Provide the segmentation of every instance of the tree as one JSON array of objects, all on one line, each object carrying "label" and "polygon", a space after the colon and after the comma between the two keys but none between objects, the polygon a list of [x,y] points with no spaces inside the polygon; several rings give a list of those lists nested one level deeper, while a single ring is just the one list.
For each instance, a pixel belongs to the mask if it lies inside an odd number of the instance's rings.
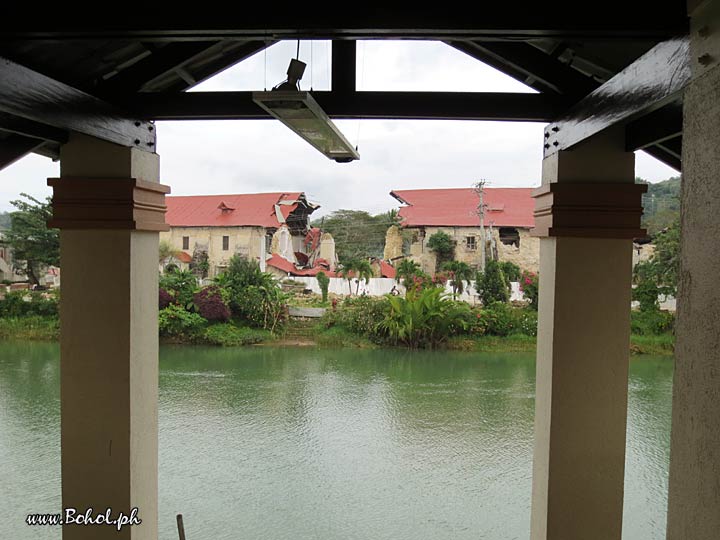
[{"label": "tree", "polygon": [[398,264],[396,271],[396,282],[400,282],[402,279],[402,283],[407,290],[411,289],[413,278],[417,276],[421,276],[423,273],[419,264],[411,259],[405,258]]},{"label": "tree", "polygon": [[658,308],[658,294],[675,295],[677,291],[677,279],[679,268],[680,230],[679,215],[672,224],[655,236],[655,251],[649,260],[638,263],[634,269],[634,279],[636,286],[633,291],[633,298],[640,302],[640,310],[652,310]]},{"label": "tree", "polygon": [[352,279],[357,278],[356,294],[359,294],[359,288],[360,280],[365,279],[366,283],[370,281],[368,280],[373,277],[373,270],[368,260],[351,258],[341,263],[341,267],[337,274],[340,277],[347,279],[349,285],[350,295],[352,295]]},{"label": "tree", "polygon": [[10,229],[5,232],[6,241],[12,249],[15,261],[16,269],[26,274],[31,282],[36,285],[40,283],[38,276],[43,266],[59,265],[59,232],[55,229],[49,229],[46,222],[52,218],[51,198],[47,198],[44,203],[25,193],[20,194],[28,201],[16,200],[10,202],[17,210],[10,214]]},{"label": "tree", "polygon": [[465,289],[465,282],[470,282],[473,276],[474,270],[466,263],[457,261],[446,262],[442,269],[448,272],[449,281],[453,290],[453,299],[456,299],[458,294],[462,294]]},{"label": "tree", "polygon": [[435,252],[436,256],[436,269],[441,268],[444,263],[454,259],[455,249],[455,242],[450,236],[442,231],[438,231],[429,237],[427,244],[428,248]]},{"label": "tree", "polygon": [[476,280],[476,287],[481,297],[483,305],[487,306],[495,302],[501,302],[505,303],[509,301],[509,292],[506,279],[499,262],[492,260],[487,262],[486,267],[484,272],[478,272]]},{"label": "tree", "polygon": [[322,228],[323,232],[329,232],[333,237],[336,243],[339,259],[359,259],[371,257],[382,257],[387,229],[392,225],[399,225],[399,219],[396,209],[388,212],[374,215],[364,211],[341,209],[313,222],[313,226]]},{"label": "tree", "polygon": [[326,303],[328,298],[328,294],[330,279],[324,272],[321,271],[317,273],[316,278],[320,287],[322,294],[322,302]]}]

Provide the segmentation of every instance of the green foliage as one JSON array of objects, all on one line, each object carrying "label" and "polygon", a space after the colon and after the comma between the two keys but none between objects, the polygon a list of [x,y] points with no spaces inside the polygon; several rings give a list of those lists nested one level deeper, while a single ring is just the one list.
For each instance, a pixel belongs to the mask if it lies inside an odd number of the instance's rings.
[{"label": "green foliage", "polygon": [[428,248],[432,250],[436,255],[436,269],[442,267],[445,262],[453,260],[455,255],[455,241],[447,234],[442,231],[438,231],[429,237],[427,244]]},{"label": "green foliage", "polygon": [[322,293],[322,301],[323,303],[327,302],[328,298],[328,294],[330,279],[324,272],[320,271],[316,276],[319,285]]},{"label": "green foliage", "polygon": [[509,285],[511,281],[512,282],[519,282],[521,277],[521,270],[519,266],[512,262],[508,261],[503,261],[499,263]]},{"label": "green foliage", "polygon": [[240,319],[257,328],[262,328],[273,332],[280,328],[287,320],[287,295],[273,282],[266,285],[251,285],[242,290],[239,296],[230,303],[235,306],[233,312]]},{"label": "green foliage", "polygon": [[18,200],[11,201],[11,205],[18,209],[10,214],[10,229],[5,232],[5,238],[13,251],[16,266],[21,272],[26,273],[32,284],[39,284],[39,275],[43,266],[59,265],[59,233],[57,229],[48,229],[46,222],[52,218],[51,198],[47,198],[44,203],[24,193],[20,194],[28,201]]},{"label": "green foliage", "polygon": [[59,310],[59,301],[56,293],[45,293],[37,291],[25,291],[21,290],[8,292],[0,301],[0,317],[20,318],[23,317],[57,317]]},{"label": "green foliage", "polygon": [[426,275],[422,272],[420,264],[408,258],[403,258],[396,268],[396,281],[398,282],[402,281],[403,286],[407,289],[411,289],[413,282],[413,278]]},{"label": "green foliage", "polygon": [[397,225],[399,221],[396,209],[382,214],[372,215],[364,211],[341,209],[313,222],[313,226],[319,227],[325,232],[329,232],[334,238],[337,248],[337,252],[340,259],[355,259],[373,257],[382,257],[387,229],[392,225]]},{"label": "green foliage", "polygon": [[227,271],[214,278],[215,284],[227,292],[230,308],[233,315],[247,322],[252,326],[274,331],[285,322],[287,315],[287,303],[288,297],[280,288],[272,275],[261,271],[257,262],[235,254],[230,260]]},{"label": "green foliage", "polygon": [[513,307],[506,303],[502,302],[495,302],[483,308],[480,312],[476,314],[477,321],[473,325],[474,333],[478,335],[490,335],[502,337],[515,334],[521,334],[529,336],[537,336],[537,323],[538,319],[537,312],[524,308]]},{"label": "green foliage", "polygon": [[443,293],[440,288],[431,288],[418,291],[412,290],[408,292],[405,298],[394,296],[388,296],[389,307],[377,328],[394,344],[400,344],[412,348],[433,348],[447,340],[449,336],[453,335],[466,328],[468,316],[470,310],[468,305],[462,302],[456,302]]},{"label": "green foliage", "polygon": [[364,259],[356,259],[352,258],[344,260],[340,264],[340,269],[337,273],[338,277],[344,277],[348,281],[350,293],[352,296],[352,280],[356,279],[356,295],[359,291],[360,281],[364,279],[367,283],[373,276],[373,271],[369,262]]},{"label": "green foliage", "polygon": [[665,228],[670,226],[679,218],[680,208],[680,195],[681,181],[680,177],[673,177],[665,181],[654,183],[649,183],[642,179],[636,177],[636,183],[644,183],[648,184],[648,191],[642,197],[643,210],[642,226],[647,228],[649,235],[654,236]]},{"label": "green foliage", "polygon": [[173,271],[161,275],[159,279],[159,287],[169,293],[172,297],[174,303],[179,305],[188,310],[192,309],[194,305],[194,295],[198,289],[198,285],[196,277],[190,271]]},{"label": "green foliage", "polygon": [[194,273],[198,278],[202,279],[207,278],[210,266],[209,261],[209,256],[206,250],[195,250],[191,261],[189,265],[190,271]]},{"label": "green foliage", "polygon": [[465,281],[469,285],[475,272],[467,263],[458,261],[451,261],[444,264],[443,268],[447,273],[450,285],[452,286],[453,292],[453,298],[456,299],[458,294],[462,294],[465,289]]},{"label": "green foliage", "polygon": [[679,270],[680,230],[679,218],[664,231],[658,234],[655,239],[655,251],[649,260],[638,263],[634,269],[633,276],[635,284],[633,291],[633,299],[641,303],[639,308],[643,311],[658,310],[658,295],[675,295],[677,290],[677,278]]},{"label": "green foliage", "polygon": [[659,335],[669,333],[673,331],[675,318],[673,313],[657,309],[653,310],[635,310],[631,311],[631,333],[638,335]]},{"label": "green foliage", "polygon": [[223,323],[209,326],[202,335],[202,341],[208,344],[222,346],[240,346],[261,343],[272,337],[268,331],[245,327],[239,327],[229,323]]},{"label": "green foliage", "polygon": [[0,339],[30,340],[58,341],[60,332],[58,317],[34,316],[12,317],[0,317]]},{"label": "green foliage", "polygon": [[539,275],[529,271],[523,271],[520,278],[520,288],[523,293],[524,297],[529,303],[529,307],[537,311],[539,298]]},{"label": "green foliage", "polygon": [[322,320],[324,328],[341,327],[355,334],[366,337],[375,342],[382,342],[382,336],[377,327],[377,323],[384,318],[389,304],[386,297],[379,297],[362,296],[351,298],[345,298],[341,304],[336,309],[327,311]]},{"label": "green foliage", "polygon": [[205,326],[207,322],[203,317],[196,313],[192,313],[187,311],[181,306],[173,304],[164,309],[160,310],[158,319],[160,336],[163,336],[190,339],[197,337]]},{"label": "green foliage", "polygon": [[483,305],[488,306],[496,302],[509,302],[509,289],[508,284],[500,264],[498,261],[491,260],[486,263],[485,272],[478,272],[476,279],[476,288],[481,298]]}]

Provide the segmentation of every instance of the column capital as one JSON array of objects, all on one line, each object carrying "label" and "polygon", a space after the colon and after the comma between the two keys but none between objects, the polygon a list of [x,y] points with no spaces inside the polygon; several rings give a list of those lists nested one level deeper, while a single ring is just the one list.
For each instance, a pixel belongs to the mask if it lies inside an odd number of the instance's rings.
[{"label": "column capital", "polygon": [[646,236],[646,230],[640,227],[642,212],[642,194],[647,191],[647,185],[615,182],[553,182],[542,186],[533,191],[535,202],[535,227],[530,231],[533,236],[548,237],[576,237],[629,239]]},{"label": "column capital", "polygon": [[156,182],[151,182],[135,178],[110,178],[62,177],[48,179],[47,184],[53,188],[53,218],[48,222],[48,226],[63,229],[109,229],[151,231],[166,231],[170,228],[165,222],[165,195],[170,192],[170,187]]}]

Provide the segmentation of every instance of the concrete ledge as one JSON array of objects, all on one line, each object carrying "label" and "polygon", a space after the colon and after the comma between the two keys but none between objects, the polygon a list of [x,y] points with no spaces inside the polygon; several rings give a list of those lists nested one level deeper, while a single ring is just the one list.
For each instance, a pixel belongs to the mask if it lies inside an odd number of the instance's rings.
[{"label": "concrete ledge", "polygon": [[289,316],[292,317],[320,318],[325,314],[326,310],[325,308],[298,307],[297,307],[290,306],[289,309]]}]

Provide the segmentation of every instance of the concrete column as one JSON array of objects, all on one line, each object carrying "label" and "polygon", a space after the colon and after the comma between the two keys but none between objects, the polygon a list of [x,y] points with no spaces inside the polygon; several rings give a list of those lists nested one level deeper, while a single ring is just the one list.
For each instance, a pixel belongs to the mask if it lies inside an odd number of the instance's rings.
[{"label": "concrete column", "polygon": [[110,507],[115,518],[120,511],[127,515],[136,507],[142,524],[117,530],[112,526],[63,525],[63,539],[157,539],[157,418],[158,362],[157,297],[158,231],[164,229],[164,196],[169,190],[159,184],[159,156],[75,134],[61,150],[61,178],[48,180],[54,188],[54,218],[49,224],[60,228],[62,281],[61,308],[61,408],[62,508],[76,508],[80,514],[92,507],[94,515]]},{"label": "concrete column", "polygon": [[631,290],[632,237],[640,235],[641,196],[644,186],[634,185],[634,155],[624,151],[623,133],[611,132],[596,136],[570,151],[562,151],[546,158],[543,164],[543,186],[536,191],[536,229],[532,232],[540,237],[540,283],[534,464],[532,500],[531,535],[532,540],[620,540],[622,524]]},{"label": "concrete column", "polygon": [[720,260],[720,95],[720,0],[707,2],[691,2],[691,66],[693,78],[684,95],[684,109],[681,212],[681,256],[677,310],[670,469],[668,503],[667,540],[706,540],[720,537],[720,287],[718,283],[718,264]]}]

